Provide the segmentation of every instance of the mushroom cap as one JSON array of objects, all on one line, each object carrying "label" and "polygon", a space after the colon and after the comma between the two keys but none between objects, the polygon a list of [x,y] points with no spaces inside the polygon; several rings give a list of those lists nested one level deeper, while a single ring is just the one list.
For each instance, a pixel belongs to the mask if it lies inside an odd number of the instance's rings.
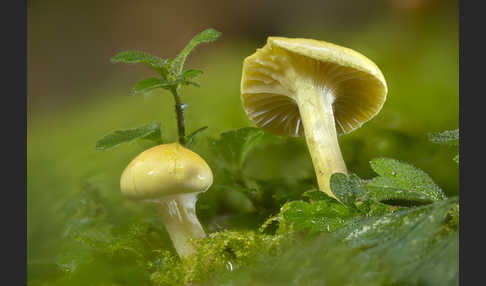
[{"label": "mushroom cap", "polygon": [[241,84],[241,99],[247,116],[260,128],[279,135],[298,137],[303,135],[302,123],[296,101],[296,95],[302,82],[309,83],[324,92],[331,92],[334,99],[332,104],[336,128],[339,135],[348,133],[358,128],[364,123],[374,117],[381,109],[386,99],[387,87],[384,77],[379,68],[369,59],[363,55],[353,50],[327,42],[310,39],[275,37],[268,37],[266,45],[244,60]]},{"label": "mushroom cap", "polygon": [[198,193],[206,191],[212,184],[213,180],[213,175],[211,170],[207,163],[197,154],[177,143],[158,145],[146,150],[133,159],[123,171],[120,182],[121,190],[122,194],[131,199],[137,200],[156,199],[179,194],[190,193]]}]

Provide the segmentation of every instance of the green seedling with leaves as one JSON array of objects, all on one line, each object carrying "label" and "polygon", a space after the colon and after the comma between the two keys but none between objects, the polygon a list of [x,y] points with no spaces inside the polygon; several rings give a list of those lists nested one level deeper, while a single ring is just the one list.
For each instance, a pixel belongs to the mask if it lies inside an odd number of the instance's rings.
[{"label": "green seedling with leaves", "polygon": [[[182,51],[174,59],[165,59],[139,51],[124,51],[119,53],[111,58],[111,63],[143,64],[158,73],[158,77],[152,77],[141,81],[132,89],[132,95],[145,94],[156,89],[164,89],[169,91],[173,96],[175,103],[175,110],[177,117],[178,141],[182,145],[190,144],[196,135],[208,127],[202,127],[186,136],[186,127],[184,115],[184,110],[186,106],[182,101],[181,94],[181,89],[183,86],[192,85],[199,87],[199,84],[193,80],[204,72],[193,69],[184,70],[184,65],[188,56],[198,45],[215,41],[222,34],[214,29],[207,29],[192,38]],[[136,139],[148,139],[153,140],[158,143],[162,142],[160,130],[160,123],[156,122],[133,129],[116,131],[107,135],[96,143],[97,150],[106,150],[116,147],[122,143],[130,142]]]}]

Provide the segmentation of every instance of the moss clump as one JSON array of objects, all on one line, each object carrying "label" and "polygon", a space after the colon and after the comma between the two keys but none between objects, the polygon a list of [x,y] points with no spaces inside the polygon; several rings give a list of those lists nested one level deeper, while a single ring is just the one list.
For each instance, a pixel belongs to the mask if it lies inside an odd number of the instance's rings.
[{"label": "moss clump", "polygon": [[150,267],[156,267],[156,271],[152,273],[151,278],[152,282],[156,285],[185,285],[189,283],[201,283],[216,275],[223,275],[231,272],[243,266],[253,264],[263,257],[276,256],[282,252],[284,240],[288,240],[290,238],[279,235],[269,235],[257,233],[253,231],[235,232],[237,231],[223,231],[210,234],[206,239],[192,241],[197,249],[196,253],[181,261],[173,254],[169,252],[161,252],[155,263],[151,263]]}]

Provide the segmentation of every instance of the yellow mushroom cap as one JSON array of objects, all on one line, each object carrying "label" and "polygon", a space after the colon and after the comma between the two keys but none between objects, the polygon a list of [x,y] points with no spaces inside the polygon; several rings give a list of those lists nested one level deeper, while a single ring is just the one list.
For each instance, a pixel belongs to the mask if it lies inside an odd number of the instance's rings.
[{"label": "yellow mushroom cap", "polygon": [[305,82],[317,87],[320,91],[333,93],[333,100],[332,104],[336,128],[339,135],[348,133],[358,128],[377,114],[381,109],[386,99],[387,86],[383,75],[377,66],[369,59],[356,51],[327,42],[310,39],[275,37],[268,37],[266,45],[244,60],[241,84],[241,98],[246,114],[260,128],[279,135],[299,137],[303,135],[303,127],[296,101],[297,90],[302,87],[299,83]]},{"label": "yellow mushroom cap", "polygon": [[206,191],[211,185],[213,181],[213,175],[211,170],[207,163],[197,154],[177,143],[173,143],[155,146],[143,152],[131,161],[122,173],[120,184],[122,193],[129,198],[137,200],[154,199],[174,195],[188,193],[197,193]]}]

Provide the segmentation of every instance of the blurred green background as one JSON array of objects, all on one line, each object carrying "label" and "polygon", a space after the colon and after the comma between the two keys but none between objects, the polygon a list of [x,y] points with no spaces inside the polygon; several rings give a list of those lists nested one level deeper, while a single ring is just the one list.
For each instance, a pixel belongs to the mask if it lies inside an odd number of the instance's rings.
[{"label": "blurred green background", "polygon": [[[370,159],[383,156],[396,158],[410,163],[426,171],[449,196],[458,195],[458,166],[451,160],[457,150],[429,143],[426,133],[458,128],[459,118],[458,1],[435,0],[331,1],[145,1],[88,1],[28,0],[28,69],[27,212],[28,274],[31,278],[43,272],[43,266],[55,255],[64,217],[59,211],[60,206],[87,183],[96,184],[105,196],[116,202],[124,201],[119,192],[119,176],[128,162],[145,147],[137,142],[108,152],[96,152],[94,147],[97,140],[110,131],[134,127],[156,120],[161,120],[165,141],[176,141],[175,119],[172,96],[164,92],[155,92],[151,95],[135,97],[129,95],[130,89],[139,81],[154,74],[143,66],[114,65],[109,62],[110,57],[122,50],[136,49],[163,57],[174,57],[192,36],[210,26],[224,33],[215,43],[200,46],[189,58],[186,67],[204,70],[199,87],[187,87],[182,90],[183,100],[189,105],[186,111],[188,132],[203,126],[210,126],[200,137],[216,138],[224,131],[253,125],[246,117],[240,104],[239,87],[243,59],[265,44],[267,36],[305,37],[328,41],[357,50],[372,59],[381,69],[388,83],[389,94],[381,113],[357,131],[340,138],[340,145],[349,170],[365,178],[374,176],[368,164]],[[264,156],[266,162],[252,164],[249,171],[266,178],[310,175],[313,170],[303,139],[293,139],[267,150],[255,151],[254,158]],[[299,166],[281,166],[289,153],[298,158]],[[200,154],[205,155],[209,151],[200,146]]]}]

